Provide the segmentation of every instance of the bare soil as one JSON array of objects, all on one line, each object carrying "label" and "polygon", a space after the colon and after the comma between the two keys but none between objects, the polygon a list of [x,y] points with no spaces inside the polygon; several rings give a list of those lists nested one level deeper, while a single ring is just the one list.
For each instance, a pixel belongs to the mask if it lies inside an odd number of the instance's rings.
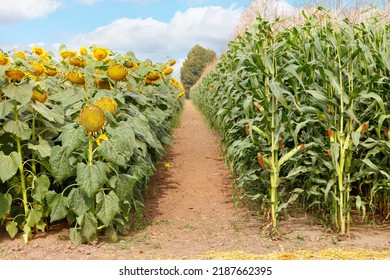
[{"label": "bare soil", "polygon": [[57,224],[48,233],[38,233],[26,246],[19,235],[12,241],[4,230],[0,228],[0,259],[95,259],[201,259],[211,252],[229,252],[236,251],[260,255],[278,252],[292,252],[304,249],[314,251],[327,248],[355,249],[371,251],[381,251],[390,250],[390,223],[371,225],[355,225],[350,236],[342,237],[328,231],[317,223],[316,219],[303,215],[298,215],[281,220],[281,237],[273,238],[263,232],[264,225],[268,222],[258,218],[243,206],[234,207],[232,195],[232,178],[221,154],[219,135],[209,129],[199,112],[194,107],[191,101],[186,101],[180,127],[174,133],[174,146],[169,149],[163,161],[159,163],[158,169],[152,180],[147,194],[145,216],[136,229],[116,242],[101,240],[96,244],[75,246],[69,239],[67,225]]}]

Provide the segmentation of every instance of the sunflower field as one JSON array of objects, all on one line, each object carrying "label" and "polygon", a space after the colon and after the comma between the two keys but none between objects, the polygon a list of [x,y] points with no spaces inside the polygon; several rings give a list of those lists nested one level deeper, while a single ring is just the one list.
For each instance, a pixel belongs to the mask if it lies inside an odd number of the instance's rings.
[{"label": "sunflower field", "polygon": [[321,223],[343,234],[349,233],[352,222],[386,222],[390,216],[390,22],[379,16],[369,17],[359,22],[334,17],[329,11],[319,8],[315,13],[305,16],[302,23],[286,27],[281,20],[269,21],[258,17],[254,28],[250,29],[230,43],[226,52],[221,56],[214,71],[205,76],[200,84],[191,91],[191,97],[213,126],[221,132],[226,159],[235,179],[235,196],[237,201],[244,199],[255,204],[258,213],[268,219],[267,228],[277,229],[280,216],[292,209],[302,209],[314,213]]},{"label": "sunflower field", "polygon": [[70,226],[70,239],[75,243],[91,243],[103,235],[113,240],[138,218],[144,209],[143,196],[157,163],[164,153],[164,145],[171,145],[171,133],[178,121],[183,103],[184,87],[175,79],[170,78],[175,61],[171,60],[164,64],[137,60],[133,53],[119,54],[102,47],[92,46],[88,49],[83,47],[77,52],[61,46],[58,58],[53,54],[40,47],[34,47],[31,52],[18,51],[0,54],[0,226],[4,227],[12,239],[18,232],[22,232],[24,241],[28,241],[35,232],[48,230],[50,223],[66,219]]}]

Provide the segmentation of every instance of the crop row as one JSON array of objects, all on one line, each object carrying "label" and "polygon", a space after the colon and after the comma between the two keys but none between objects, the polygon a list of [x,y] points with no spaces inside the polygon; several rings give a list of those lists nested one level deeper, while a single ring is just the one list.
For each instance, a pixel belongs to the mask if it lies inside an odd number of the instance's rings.
[{"label": "crop row", "polygon": [[342,234],[348,233],[353,219],[367,221],[387,220],[390,215],[390,114],[390,23],[379,18],[372,18],[356,23],[334,17],[320,7],[316,12],[306,18],[304,22],[291,27],[284,27],[280,19],[272,22],[259,18],[254,26],[230,44],[226,52],[219,60],[215,70],[206,76],[200,85],[191,91],[191,97],[211,122],[222,133],[226,156],[226,161],[235,177],[235,193],[237,199],[248,198],[256,202],[258,212],[269,218],[269,228],[278,229],[279,213],[286,213],[291,206],[313,212],[323,224],[330,225]]},{"label": "crop row", "polygon": [[75,243],[93,242],[101,235],[116,240],[118,233],[122,233],[141,215],[144,208],[143,194],[158,162],[164,153],[164,145],[171,145],[171,132],[177,122],[182,106],[183,86],[175,79],[170,78],[175,60],[163,64],[137,60],[133,53],[119,54],[102,47],[92,46],[88,49],[83,47],[77,53],[62,46],[58,57],[40,47],[34,47],[31,52],[0,52],[0,226],[4,226],[12,238],[21,230],[26,243],[37,230],[46,231],[54,221],[67,220],[70,226],[70,239]]}]

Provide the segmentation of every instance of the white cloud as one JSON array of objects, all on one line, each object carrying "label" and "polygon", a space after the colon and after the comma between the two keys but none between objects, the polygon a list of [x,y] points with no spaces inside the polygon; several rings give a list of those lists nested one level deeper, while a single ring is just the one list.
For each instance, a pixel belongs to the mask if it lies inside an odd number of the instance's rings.
[{"label": "white cloud", "polygon": [[107,2],[116,2],[133,3],[138,4],[140,5],[154,2],[157,0],[75,0],[76,2],[88,5],[92,5],[97,3],[100,2],[106,1]]},{"label": "white cloud", "polygon": [[9,1],[2,1],[0,8],[0,23],[4,23],[15,22],[20,20],[31,19],[42,17],[52,13],[60,7],[62,6],[62,2],[59,0],[13,0]]},{"label": "white cloud", "polygon": [[81,45],[101,45],[113,50],[125,52],[131,50],[141,59],[150,58],[154,60],[169,56],[185,56],[188,52],[195,44],[199,44],[206,48],[212,49],[218,52],[225,46],[232,37],[236,23],[239,18],[241,10],[232,6],[226,9],[218,6],[209,6],[205,7],[191,8],[183,12],[178,11],[168,23],[158,21],[152,18],[140,19],[142,18],[134,19],[124,18],[118,19],[107,25],[98,28],[87,34],[79,34],[67,43],[67,47],[76,48]]}]

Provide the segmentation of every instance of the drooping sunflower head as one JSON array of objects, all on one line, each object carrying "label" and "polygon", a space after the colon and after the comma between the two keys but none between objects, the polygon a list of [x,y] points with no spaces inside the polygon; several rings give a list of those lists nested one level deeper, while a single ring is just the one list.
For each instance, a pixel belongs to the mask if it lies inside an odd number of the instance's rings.
[{"label": "drooping sunflower head", "polygon": [[17,51],[13,53],[13,56],[23,60],[27,59],[25,58],[27,57],[25,52],[19,51]]},{"label": "drooping sunflower head", "polygon": [[98,99],[92,104],[100,108],[109,112],[113,115],[114,115],[118,105],[114,99],[110,97],[103,97]]},{"label": "drooping sunflower head", "polygon": [[48,93],[42,89],[38,86],[37,86],[33,88],[32,93],[32,98],[31,96],[32,101],[37,102],[43,103],[47,101],[48,97]]},{"label": "drooping sunflower head", "polygon": [[73,84],[78,85],[84,85],[86,84],[86,80],[85,76],[81,73],[76,71],[70,71],[66,76],[69,81]]},{"label": "drooping sunflower head", "polygon": [[9,64],[10,62],[10,61],[9,57],[8,57],[2,53],[0,53],[0,64],[1,66],[5,66]]},{"label": "drooping sunflower head", "polygon": [[176,60],[173,59],[168,62],[168,66],[172,66],[176,64]]},{"label": "drooping sunflower head", "polygon": [[43,50],[43,48],[38,46],[34,46],[32,49],[32,52],[37,56],[42,57],[46,56],[46,52],[44,48]]},{"label": "drooping sunflower head", "polygon": [[87,66],[87,60],[82,57],[78,57],[79,56],[75,57],[71,57],[69,60],[69,64],[74,66],[83,68]]},{"label": "drooping sunflower head", "polygon": [[167,76],[170,75],[173,71],[174,69],[171,67],[169,67],[165,69],[163,73],[165,75],[163,76]]},{"label": "drooping sunflower head", "polygon": [[59,72],[59,71],[55,66],[49,65],[45,65],[45,72],[47,76],[51,76],[52,77],[56,76]]},{"label": "drooping sunflower head", "polygon": [[5,74],[11,82],[15,82],[18,83],[23,79],[26,77],[26,73],[22,70],[17,68],[10,68],[4,72]]},{"label": "drooping sunflower head", "polygon": [[93,79],[97,88],[101,89],[105,89],[110,90],[112,89],[110,81],[107,79],[97,78],[95,78]]},{"label": "drooping sunflower head", "polygon": [[65,50],[60,52],[60,56],[64,59],[69,58],[67,57],[72,57],[76,56],[76,52],[74,51],[69,50]]},{"label": "drooping sunflower head", "polygon": [[127,68],[133,69],[137,69],[139,67],[137,63],[133,61],[127,61],[125,65]]},{"label": "drooping sunflower head", "polygon": [[32,74],[36,76],[40,76],[45,73],[45,69],[43,65],[37,62],[31,62],[30,65],[32,66],[34,70],[30,71],[31,73]]},{"label": "drooping sunflower head", "polygon": [[93,58],[95,58],[97,60],[104,60],[108,55],[109,54],[107,49],[106,49],[102,47],[97,47],[93,49],[92,54]]},{"label": "drooping sunflower head", "polygon": [[79,52],[81,56],[88,54],[88,49],[86,47],[82,46],[79,48]]},{"label": "drooping sunflower head", "polygon": [[85,128],[88,134],[95,134],[102,130],[105,127],[107,120],[105,116],[104,112],[102,109],[95,105],[91,104],[84,107],[80,113],[78,120],[79,124]]},{"label": "drooping sunflower head", "polygon": [[147,74],[147,79],[151,81],[155,81],[160,80],[162,76],[161,75],[159,72],[153,71],[154,72],[149,72],[148,76]]},{"label": "drooping sunflower head", "polygon": [[115,81],[123,81],[127,76],[127,69],[123,66],[118,64],[114,64],[109,68],[107,73],[110,78]]}]

